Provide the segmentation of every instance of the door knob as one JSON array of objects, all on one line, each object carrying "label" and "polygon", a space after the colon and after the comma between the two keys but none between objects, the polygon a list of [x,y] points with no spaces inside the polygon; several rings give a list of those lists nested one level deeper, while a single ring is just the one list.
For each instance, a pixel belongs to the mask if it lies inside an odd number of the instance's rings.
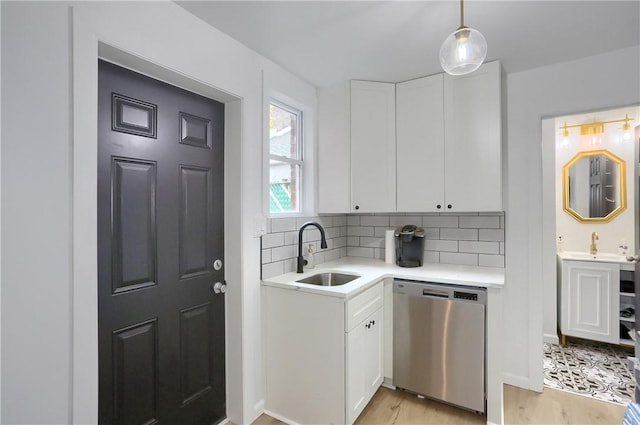
[{"label": "door knob", "polygon": [[218,282],[217,282],[213,284],[212,289],[215,294],[226,293],[226,287],[227,287],[226,283]]}]

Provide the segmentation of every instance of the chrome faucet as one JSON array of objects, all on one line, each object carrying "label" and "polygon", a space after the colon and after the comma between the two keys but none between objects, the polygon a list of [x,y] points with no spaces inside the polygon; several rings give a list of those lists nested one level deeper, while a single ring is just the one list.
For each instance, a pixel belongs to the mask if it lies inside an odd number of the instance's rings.
[{"label": "chrome faucet", "polygon": [[297,269],[297,273],[303,273],[303,266],[307,264],[307,260],[305,260],[302,254],[302,244],[303,232],[305,228],[312,225],[318,228],[320,232],[321,236],[321,249],[326,249],[327,246],[324,229],[319,223],[310,221],[305,223],[301,226],[299,230],[298,241],[298,246]]},{"label": "chrome faucet", "polygon": [[596,243],[596,241],[600,239],[599,238],[597,232],[593,232],[591,236],[590,254],[592,255],[596,255],[598,251]]}]

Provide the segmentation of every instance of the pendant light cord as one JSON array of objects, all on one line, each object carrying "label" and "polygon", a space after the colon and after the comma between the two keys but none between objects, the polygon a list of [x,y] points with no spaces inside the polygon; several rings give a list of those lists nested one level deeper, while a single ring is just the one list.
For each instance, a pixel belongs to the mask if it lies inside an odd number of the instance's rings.
[{"label": "pendant light cord", "polygon": [[460,28],[463,28],[464,26],[464,7],[463,0],[460,0]]}]

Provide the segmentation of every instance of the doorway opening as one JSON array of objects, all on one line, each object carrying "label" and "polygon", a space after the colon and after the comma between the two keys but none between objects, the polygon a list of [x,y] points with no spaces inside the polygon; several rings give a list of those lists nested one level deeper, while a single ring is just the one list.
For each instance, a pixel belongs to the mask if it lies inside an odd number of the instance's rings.
[{"label": "doorway opening", "polygon": [[[544,385],[610,401],[626,402],[633,398],[633,380],[625,361],[627,355],[633,355],[634,343],[629,336],[635,329],[635,294],[632,287],[628,296],[621,292],[621,280],[633,280],[633,265],[626,265],[625,256],[638,251],[638,144],[633,132],[640,120],[640,106],[631,106],[542,119],[543,217],[544,295],[543,315],[544,349]],[[621,266],[615,265],[611,279],[593,277],[593,266],[607,256],[606,261],[621,260]],[[568,277],[569,265],[573,271],[572,276],[586,276],[575,267],[586,264],[590,277],[574,281]],[[587,297],[578,302],[575,293],[587,294],[597,288],[608,293]],[[605,295],[608,301],[597,304]]]},{"label": "doorway opening", "polygon": [[[97,189],[95,183],[97,172],[97,61],[101,58],[137,72],[218,101],[225,104],[225,168],[225,206],[224,211],[225,233],[229,233],[228,229],[241,229],[242,223],[242,181],[242,121],[243,99],[205,83],[102,42],[89,43],[85,41],[98,37],[86,29],[74,33],[74,62],[73,129],[74,141],[73,164],[73,397],[73,423],[96,423],[98,415],[98,312],[97,297]],[[242,383],[242,345],[241,332],[242,239],[238,238],[225,238],[224,248],[226,253],[225,278],[230,287],[225,297],[226,333],[226,371],[227,417],[232,412],[241,417]]]}]

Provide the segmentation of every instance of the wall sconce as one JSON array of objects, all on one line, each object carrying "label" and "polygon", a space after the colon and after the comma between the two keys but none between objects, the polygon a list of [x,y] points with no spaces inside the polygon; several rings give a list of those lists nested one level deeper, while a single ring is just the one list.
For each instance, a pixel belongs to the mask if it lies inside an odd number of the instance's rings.
[{"label": "wall sconce", "polygon": [[633,118],[629,118],[627,113],[626,115],[625,113],[625,119],[622,121],[624,122],[622,127],[623,133],[623,140],[627,141],[631,139],[631,134],[629,121]]},{"label": "wall sconce", "polygon": [[568,141],[569,133],[569,129],[574,128],[580,128],[580,136],[591,136],[591,144],[598,144],[600,139],[600,134],[604,133],[606,124],[622,122],[623,124],[622,129],[624,132],[623,140],[631,140],[630,123],[628,122],[634,119],[629,117],[626,113],[624,119],[604,121],[598,121],[594,119],[594,121],[590,123],[579,124],[573,125],[569,125],[565,122],[563,126],[560,127],[564,139]]}]

